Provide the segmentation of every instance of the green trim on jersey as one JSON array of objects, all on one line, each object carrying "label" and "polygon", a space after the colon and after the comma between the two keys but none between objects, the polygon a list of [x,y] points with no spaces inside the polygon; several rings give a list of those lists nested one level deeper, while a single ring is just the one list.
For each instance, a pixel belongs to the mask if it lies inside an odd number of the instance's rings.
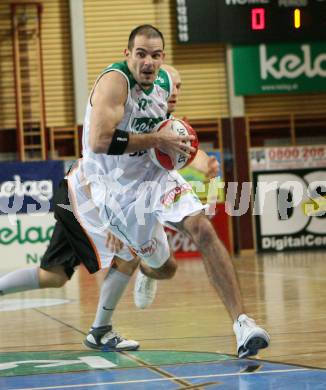
[{"label": "green trim on jersey", "polygon": [[152,92],[154,88],[154,85],[155,81],[151,86],[150,88],[146,89],[145,89],[141,87],[142,90],[145,95],[150,95]]},{"label": "green trim on jersey", "polygon": [[129,81],[130,89],[132,89],[137,83],[129,69],[126,61],[121,62],[115,63],[109,65],[103,72],[104,73],[105,73],[111,70],[118,70],[122,72],[127,77]]},{"label": "green trim on jersey", "polygon": [[154,81],[153,85],[148,89],[144,89],[142,88],[144,94],[148,95],[153,91],[154,85],[158,85],[159,86],[163,89],[167,91],[170,97],[171,92],[170,89],[170,80],[168,75],[166,71],[162,69],[160,69],[158,73],[157,77]]},{"label": "green trim on jersey", "polygon": [[[148,95],[153,91],[154,85],[158,85],[163,89],[167,91],[170,96],[171,90],[170,80],[167,73],[164,69],[160,69],[158,75],[153,84],[149,89],[142,89],[145,94]],[[137,83],[129,69],[127,63],[127,61],[122,61],[124,62],[113,63],[104,69],[103,74],[108,72],[111,70],[118,70],[122,72],[122,73],[126,75],[129,81],[130,89],[132,89]]]},{"label": "green trim on jersey", "polygon": [[165,70],[161,68],[159,71],[158,75],[154,83],[158,85],[163,89],[167,91],[170,96],[171,92],[171,88],[170,79],[168,74]]}]

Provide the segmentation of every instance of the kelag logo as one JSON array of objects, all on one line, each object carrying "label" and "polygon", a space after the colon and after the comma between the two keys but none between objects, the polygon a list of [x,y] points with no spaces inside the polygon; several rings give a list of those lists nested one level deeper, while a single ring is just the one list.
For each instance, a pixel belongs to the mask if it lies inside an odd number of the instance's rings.
[{"label": "kelag logo", "polygon": [[156,118],[146,118],[142,117],[140,118],[134,118],[131,125],[132,128],[135,133],[147,133],[151,132],[154,127],[160,122],[164,119],[160,117]]},{"label": "kelag logo", "polygon": [[326,91],[326,44],[323,42],[311,42],[302,44],[298,43],[249,45],[237,46],[233,46],[233,60],[235,91],[237,95],[254,95],[262,93],[287,93],[292,91],[299,92]]},{"label": "kelag logo", "polygon": [[60,161],[47,161],[45,162],[13,163],[1,163],[0,180],[0,214],[12,214],[23,213],[48,212],[53,210],[53,190],[58,186],[59,182],[64,176],[63,163]]},{"label": "kelag logo", "polygon": [[42,225],[34,226],[29,226],[26,228],[22,227],[22,223],[18,218],[15,225],[16,226],[0,228],[0,245],[10,245],[14,243],[21,245],[28,243],[30,244],[43,243],[50,241],[54,228],[54,226],[46,227],[45,229]]},{"label": "kelag logo", "polygon": [[261,78],[265,80],[269,77],[276,79],[286,78],[290,79],[294,79],[304,74],[308,78],[314,78],[315,76],[326,77],[326,53],[321,53],[313,58],[310,45],[302,45],[298,54],[289,52],[282,56],[277,55],[277,53],[268,56],[266,45],[259,45],[260,63],[260,70]]}]

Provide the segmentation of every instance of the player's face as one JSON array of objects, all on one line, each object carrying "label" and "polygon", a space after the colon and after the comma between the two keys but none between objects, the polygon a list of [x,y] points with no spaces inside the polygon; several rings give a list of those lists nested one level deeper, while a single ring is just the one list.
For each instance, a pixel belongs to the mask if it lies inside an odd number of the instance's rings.
[{"label": "player's face", "polygon": [[144,88],[150,88],[157,76],[159,69],[163,62],[164,58],[163,43],[160,38],[148,38],[143,35],[138,35],[135,37],[133,49],[131,50],[126,49],[125,54],[127,58],[128,66],[136,81]]},{"label": "player's face", "polygon": [[170,75],[172,79],[173,84],[173,88],[172,93],[168,101],[168,111],[169,113],[173,113],[176,109],[176,106],[178,101],[178,97],[180,92],[181,86],[181,78],[179,73],[175,70],[176,71],[170,71]]}]

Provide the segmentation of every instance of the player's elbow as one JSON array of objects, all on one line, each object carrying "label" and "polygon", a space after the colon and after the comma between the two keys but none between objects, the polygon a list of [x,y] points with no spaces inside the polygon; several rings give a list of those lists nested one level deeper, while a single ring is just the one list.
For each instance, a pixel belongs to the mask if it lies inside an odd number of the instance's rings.
[{"label": "player's elbow", "polygon": [[107,135],[99,134],[95,136],[90,136],[89,142],[90,148],[93,153],[107,153],[111,140],[112,137],[111,137]]},{"label": "player's elbow", "polygon": [[97,154],[101,153],[105,153],[106,151],[102,144],[99,142],[90,142],[90,148],[92,152]]}]

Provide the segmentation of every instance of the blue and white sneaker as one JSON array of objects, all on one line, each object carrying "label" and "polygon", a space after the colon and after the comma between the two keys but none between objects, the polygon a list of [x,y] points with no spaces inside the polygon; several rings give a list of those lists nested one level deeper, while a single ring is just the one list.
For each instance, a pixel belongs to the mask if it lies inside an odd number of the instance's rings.
[{"label": "blue and white sneaker", "polygon": [[233,329],[236,336],[237,344],[237,351],[239,358],[242,358],[257,355],[258,351],[269,346],[270,341],[270,337],[266,331],[262,328],[256,325],[255,321],[244,314],[241,314],[238,318],[233,325]]},{"label": "blue and white sneaker", "polygon": [[137,341],[125,339],[112,329],[112,326],[101,326],[103,327],[91,328],[83,343],[87,348],[102,351],[114,352],[136,350],[139,348],[139,344]]}]

